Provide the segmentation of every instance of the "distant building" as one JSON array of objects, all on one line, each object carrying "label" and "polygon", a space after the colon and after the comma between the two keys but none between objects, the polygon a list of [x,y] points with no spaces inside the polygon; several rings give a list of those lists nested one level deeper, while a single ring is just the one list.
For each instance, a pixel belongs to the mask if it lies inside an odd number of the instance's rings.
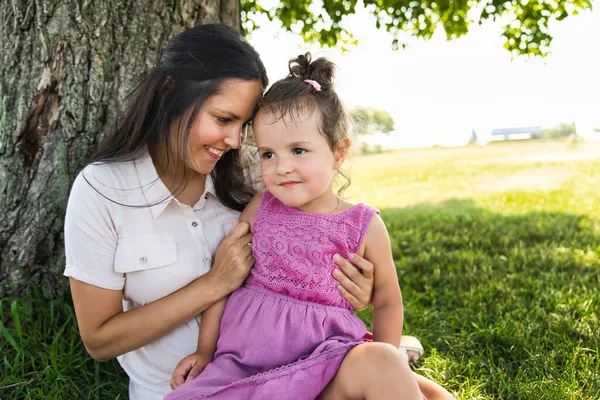
[{"label": "distant building", "polygon": [[495,129],[491,131],[490,141],[518,140],[537,139],[541,139],[542,137],[543,130],[541,126],[534,126],[530,127],[523,127],[511,128]]}]

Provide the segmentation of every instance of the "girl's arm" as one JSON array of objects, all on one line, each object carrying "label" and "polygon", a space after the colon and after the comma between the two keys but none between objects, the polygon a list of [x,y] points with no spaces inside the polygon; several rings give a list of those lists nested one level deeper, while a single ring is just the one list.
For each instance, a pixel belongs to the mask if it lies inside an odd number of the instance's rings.
[{"label": "girl's arm", "polygon": [[215,352],[220,330],[220,323],[226,306],[227,298],[223,298],[206,310],[201,315],[201,321],[197,348],[197,352],[205,354],[210,354],[211,359]]},{"label": "girl's arm", "polygon": [[197,349],[195,352],[184,358],[178,363],[173,373],[170,381],[170,385],[173,390],[186,381],[193,379],[198,376],[213,359],[219,337],[220,323],[226,306],[227,298],[223,298],[204,311],[201,315],[201,319]]},{"label": "girl's arm", "polygon": [[[198,340],[198,344],[196,352],[186,357],[179,362],[171,378],[170,384],[172,389],[175,389],[187,380],[195,378],[201,373],[208,363],[212,362],[220,332],[220,324],[225,308],[227,299],[225,298],[216,303],[202,313]],[[239,220],[248,223],[251,227],[259,205],[262,198],[262,192],[258,192],[248,204],[240,216]],[[246,243],[247,249],[252,247]]]},{"label": "girl's arm", "polygon": [[403,309],[402,298],[394,262],[392,256],[390,240],[385,224],[379,215],[374,215],[366,234],[364,243],[365,247],[364,257],[376,266],[374,277],[374,289],[372,305],[373,311],[373,341],[386,342],[398,347],[401,340],[403,320]]},{"label": "girl's arm", "polygon": [[240,221],[244,221],[248,223],[252,230],[252,225],[264,193],[264,191],[259,191],[250,201],[241,214],[239,218]]}]

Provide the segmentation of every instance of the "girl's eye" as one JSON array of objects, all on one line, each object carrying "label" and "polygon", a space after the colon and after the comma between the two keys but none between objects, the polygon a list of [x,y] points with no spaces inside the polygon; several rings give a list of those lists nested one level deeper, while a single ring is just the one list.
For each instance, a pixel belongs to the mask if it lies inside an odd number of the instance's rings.
[{"label": "girl's eye", "polygon": [[267,159],[265,160],[269,160],[273,158],[274,156],[275,155],[271,152],[265,152],[262,154],[262,158]]},{"label": "girl's eye", "polygon": [[300,148],[294,148],[293,150],[293,154],[296,155],[301,155],[307,152],[305,151],[307,150]]},{"label": "girl's eye", "polygon": [[232,119],[228,118],[220,117],[216,117],[217,122],[224,125],[232,121],[230,120]]}]

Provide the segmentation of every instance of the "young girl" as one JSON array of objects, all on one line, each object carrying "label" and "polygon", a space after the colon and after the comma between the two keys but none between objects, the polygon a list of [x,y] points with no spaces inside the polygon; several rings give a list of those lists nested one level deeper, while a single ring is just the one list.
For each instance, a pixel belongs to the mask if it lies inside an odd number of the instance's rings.
[{"label": "young girl", "polygon": [[[334,65],[323,57],[311,62],[310,53],[290,61],[290,75],[275,83],[265,95],[253,124],[265,191],[255,196],[239,218],[251,224],[254,237],[251,243],[255,264],[245,285],[232,294],[225,305],[223,301],[203,313],[197,352],[183,360],[179,365],[193,366],[186,383],[164,398],[170,400],[213,398],[226,399],[311,399],[318,398],[413,399],[422,398],[405,356],[397,350],[401,338],[403,319],[402,300],[386,228],[376,209],[362,203],[354,205],[343,200],[333,192],[333,183],[345,159],[350,145],[348,119],[340,100],[332,87]],[[350,258],[357,253],[376,265],[373,301],[373,343],[368,343],[366,328],[337,289],[339,284],[332,276],[336,257]],[[202,371],[196,379],[189,379]]]}]

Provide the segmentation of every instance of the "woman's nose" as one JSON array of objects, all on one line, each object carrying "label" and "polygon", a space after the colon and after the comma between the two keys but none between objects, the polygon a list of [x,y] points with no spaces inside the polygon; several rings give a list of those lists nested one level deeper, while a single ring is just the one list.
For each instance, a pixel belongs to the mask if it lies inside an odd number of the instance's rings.
[{"label": "woman's nose", "polygon": [[242,143],[242,127],[233,127],[232,129],[228,130],[226,137],[224,138],[224,142],[230,147],[235,149],[239,149]]}]

